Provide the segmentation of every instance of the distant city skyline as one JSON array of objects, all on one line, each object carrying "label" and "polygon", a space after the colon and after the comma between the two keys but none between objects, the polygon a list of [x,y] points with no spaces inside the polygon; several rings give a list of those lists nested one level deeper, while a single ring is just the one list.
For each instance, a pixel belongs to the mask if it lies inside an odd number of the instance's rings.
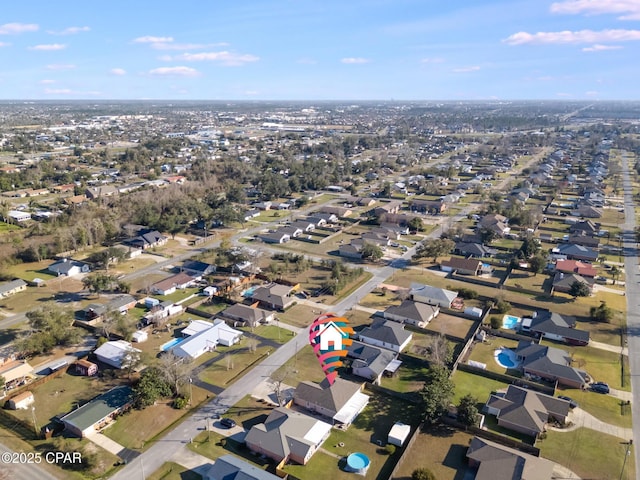
[{"label": "distant city skyline", "polygon": [[114,0],[100,8],[93,2],[14,2],[4,6],[0,29],[0,99],[51,100],[81,99],[222,100],[563,100],[640,100],[637,84],[640,71],[640,0],[462,0],[450,2],[431,0],[259,0],[206,2],[193,0],[126,2]]}]

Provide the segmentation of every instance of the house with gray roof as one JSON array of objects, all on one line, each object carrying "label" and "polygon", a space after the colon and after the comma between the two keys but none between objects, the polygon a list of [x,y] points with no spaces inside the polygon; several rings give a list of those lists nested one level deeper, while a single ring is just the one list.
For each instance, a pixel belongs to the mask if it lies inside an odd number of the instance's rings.
[{"label": "house with gray roof", "polygon": [[411,283],[410,298],[415,301],[431,305],[435,305],[446,308],[450,308],[452,303],[458,297],[458,292],[448,290],[423,284]]},{"label": "house with gray roof", "polygon": [[574,283],[578,282],[587,286],[590,292],[592,292],[595,283],[595,279],[591,277],[585,277],[576,273],[572,273],[556,272],[552,281],[552,288],[551,293],[556,291],[566,293],[570,293]]},{"label": "house with gray roof", "polygon": [[249,449],[259,455],[263,455],[274,460],[280,467],[289,461],[304,465],[308,462],[316,451],[320,448],[331,432],[332,425],[316,418],[284,407],[277,407],[271,411],[265,422],[253,426],[246,435],[245,442]]},{"label": "house with gray roof", "polygon": [[291,294],[293,287],[276,283],[271,283],[266,285],[258,287],[251,293],[250,297],[252,301],[257,301],[261,306],[269,308],[273,310],[283,311],[295,302],[295,298]]},{"label": "house with gray roof", "polygon": [[94,398],[87,403],[67,414],[60,419],[64,425],[66,430],[81,438],[101,430],[101,429],[109,424],[116,415],[126,409],[132,404],[134,397],[133,390],[128,386],[118,386]]},{"label": "house with gray roof", "polygon": [[421,328],[425,328],[431,320],[437,316],[440,311],[439,307],[419,302],[415,302],[411,300],[405,300],[399,305],[393,305],[387,308],[383,313],[384,318],[412,325]]},{"label": "house with gray roof", "polygon": [[474,480],[512,480],[516,479],[537,480],[551,480],[554,476],[553,472],[555,464],[551,461],[528,454],[476,436],[472,440],[468,448],[466,456],[468,460],[469,467],[475,471]]},{"label": "house with gray roof", "polygon": [[225,320],[233,322],[233,326],[241,325],[253,327],[263,324],[270,324],[275,318],[274,312],[252,306],[241,304],[236,304],[227,308],[219,313]]},{"label": "house with gray roof", "polygon": [[546,424],[553,421],[565,424],[571,407],[568,401],[513,385],[508,386],[506,393],[491,394],[484,408],[485,413],[497,416],[498,425],[535,438],[546,430]]},{"label": "house with gray roof", "polygon": [[279,477],[268,472],[233,455],[228,454],[220,456],[216,459],[214,464],[210,465],[202,474],[204,480],[281,480]]},{"label": "house with gray roof", "polygon": [[361,330],[358,334],[358,340],[368,344],[388,349],[399,353],[407,346],[412,339],[412,333],[404,329],[404,325],[393,321],[381,319],[374,321],[372,325]]},{"label": "house with gray roof", "polygon": [[517,359],[522,363],[521,367],[525,375],[531,375],[538,376],[546,380],[554,382],[556,381],[560,384],[572,388],[583,388],[590,380],[589,375],[584,371],[571,366],[571,357],[566,351],[552,347],[541,345],[533,342],[525,341],[520,341],[515,351]]},{"label": "house with gray roof", "polygon": [[90,270],[90,266],[86,263],[66,258],[64,258],[55,262],[47,267],[48,271],[57,276],[73,276],[78,275],[82,273],[88,273]]},{"label": "house with gray roof", "polygon": [[362,393],[363,384],[336,378],[332,385],[325,379],[319,383],[307,381],[300,382],[294,393],[294,403],[314,413],[318,413],[330,419],[335,424],[350,425],[361,411],[365,408],[369,400],[369,396]]},{"label": "house with gray roof", "polygon": [[495,249],[485,246],[480,243],[470,242],[457,242],[454,249],[454,253],[466,256],[467,257],[485,258],[489,258],[497,255],[498,251]]},{"label": "house with gray roof", "polygon": [[533,313],[531,317],[526,317],[522,319],[521,330],[531,332],[548,339],[562,342],[573,345],[578,345],[583,346],[588,344],[590,339],[590,335],[588,331],[576,329],[576,318],[571,316],[564,315],[548,311],[539,311]]},{"label": "house with gray roof", "polygon": [[353,374],[368,380],[375,384],[381,384],[382,375],[392,376],[398,369],[402,363],[397,357],[397,353],[386,349],[373,346],[354,340],[348,348],[347,356],[351,359],[351,370]]},{"label": "house with gray roof", "polygon": [[582,260],[593,262],[597,260],[598,256],[598,252],[591,248],[584,246],[568,243],[553,249],[552,253],[554,253],[565,256],[569,259]]},{"label": "house with gray roof", "polygon": [[0,298],[5,298],[22,291],[26,290],[27,284],[24,280],[20,279],[16,279],[11,281],[0,284]]}]

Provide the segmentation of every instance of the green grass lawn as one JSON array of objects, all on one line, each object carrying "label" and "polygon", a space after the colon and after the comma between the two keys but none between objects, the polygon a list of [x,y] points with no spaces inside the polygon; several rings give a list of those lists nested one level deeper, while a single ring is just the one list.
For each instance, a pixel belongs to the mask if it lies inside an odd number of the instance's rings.
[{"label": "green grass lawn", "polygon": [[179,289],[170,295],[166,295],[159,297],[162,301],[170,301],[176,303],[190,296],[198,293],[200,289],[196,287],[197,288],[193,288]]},{"label": "green grass lawn", "polygon": [[201,480],[202,476],[197,473],[186,468],[174,462],[165,462],[160,468],[147,477],[148,480]]},{"label": "green grass lawn", "polygon": [[[171,400],[167,399],[141,410],[133,409],[121,416],[110,426],[103,431],[106,436],[128,448],[135,449],[143,449],[147,443],[190,411],[187,409],[178,410],[171,406]],[[207,398],[207,391],[192,385],[191,390],[193,396],[192,405],[197,405]],[[182,386],[183,393],[189,395],[189,386]]]},{"label": "green grass lawn", "polygon": [[253,454],[249,450],[232,439],[228,439],[222,435],[215,432],[208,432],[204,431],[195,437],[191,443],[187,444],[187,448],[200,455],[210,458],[214,460],[225,454],[232,454],[238,456],[247,461],[255,466],[266,470],[270,463]]},{"label": "green grass lawn", "polygon": [[51,260],[44,260],[40,262],[24,263],[19,263],[3,267],[4,273],[15,278],[21,278],[26,281],[31,281],[36,278],[40,278],[47,281],[57,278],[56,276],[49,273],[46,270],[49,265],[54,262]]},{"label": "green grass lawn", "polygon": [[20,230],[20,227],[16,226],[17,225],[10,224],[0,221],[0,235],[11,232],[15,231]]},{"label": "green grass lawn", "polygon": [[290,340],[294,334],[294,333],[289,330],[279,327],[276,325],[263,325],[254,328],[248,327],[240,327],[237,329],[246,332],[251,332],[256,335],[260,337],[274,341],[280,344],[283,344]]},{"label": "green grass lawn", "polygon": [[311,346],[307,345],[302,349],[275,372],[278,377],[286,372],[289,372],[283,383],[293,386],[297,386],[299,382],[307,380],[308,381],[318,382],[322,381],[325,377]]},{"label": "green grass lawn", "polygon": [[479,406],[487,401],[491,392],[507,388],[509,384],[470,373],[457,370],[452,377],[455,387],[455,393],[451,403],[458,404],[461,398],[468,394],[478,399]]},{"label": "green grass lawn", "polygon": [[560,389],[556,390],[558,395],[564,395],[568,396],[577,402],[582,409],[604,422],[627,428],[631,428],[631,424],[632,418],[628,407],[621,405],[622,401],[609,395],[604,395],[586,390],[568,389]]},{"label": "green grass lawn", "polygon": [[250,352],[247,347],[234,348],[232,347],[224,350],[218,346],[218,351],[207,355],[213,355],[225,353],[225,356],[202,371],[199,375],[200,379],[212,385],[218,386],[223,388],[228,386],[247,372],[247,368],[260,361],[265,357],[267,352],[273,349],[272,347],[263,346],[257,348],[255,352]]},{"label": "green grass lawn", "polygon": [[616,478],[631,479],[635,478],[634,453],[627,457],[624,473],[622,469],[627,448],[626,444],[618,438],[584,428],[581,428],[573,431],[565,432],[548,431],[546,439],[538,441],[536,446],[541,449],[541,456],[565,466],[583,478],[596,479],[607,479]]},{"label": "green grass lawn", "polygon": [[538,292],[541,294],[545,293],[546,281],[550,278],[546,275],[542,274],[535,275],[532,273],[520,270],[513,270],[509,278],[505,283],[507,285],[513,286],[517,288],[522,288]]},{"label": "green grass lawn", "polygon": [[[466,336],[477,324],[475,321],[460,317],[443,313],[441,313],[426,326],[425,330],[432,333],[450,335],[459,338],[463,340]],[[470,301],[465,300],[465,307],[470,306]]]},{"label": "green grass lawn", "polygon": [[485,364],[487,370],[503,374],[507,374],[516,376],[520,376],[520,374],[500,366],[496,361],[494,357],[495,350],[501,347],[504,347],[514,349],[518,346],[518,341],[500,337],[492,337],[492,339],[486,342],[476,343],[473,347],[469,360],[480,362]]},{"label": "green grass lawn", "polygon": [[416,392],[422,389],[428,370],[428,366],[426,362],[422,362],[415,358],[411,357],[405,357],[401,366],[395,374],[391,377],[382,377],[381,382],[381,386],[398,392],[405,393]]},{"label": "green grass lawn", "polygon": [[442,425],[420,431],[411,449],[405,453],[402,464],[395,478],[409,479],[415,469],[425,467],[432,471],[438,480],[460,480],[467,466],[466,457],[466,450],[474,435]]}]

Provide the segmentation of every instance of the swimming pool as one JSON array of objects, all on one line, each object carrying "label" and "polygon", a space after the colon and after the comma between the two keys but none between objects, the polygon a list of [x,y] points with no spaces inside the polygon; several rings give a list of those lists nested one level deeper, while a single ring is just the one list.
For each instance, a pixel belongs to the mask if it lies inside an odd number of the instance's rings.
[{"label": "swimming pool", "polygon": [[520,363],[517,359],[514,351],[504,347],[494,350],[494,358],[496,362],[502,367],[507,368],[513,368],[518,367]]},{"label": "swimming pool", "polygon": [[250,297],[258,287],[259,286],[252,286],[243,291],[241,295],[244,297]]},{"label": "swimming pool", "polygon": [[505,315],[503,318],[503,328],[511,329],[515,329],[520,322],[521,321],[520,317],[518,317],[510,315]]},{"label": "swimming pool", "polygon": [[347,470],[364,475],[370,465],[370,461],[368,457],[363,453],[356,452],[351,454],[347,457]]},{"label": "swimming pool", "polygon": [[175,338],[165,343],[160,346],[160,350],[164,352],[169,350],[173,348],[184,340],[184,338]]}]

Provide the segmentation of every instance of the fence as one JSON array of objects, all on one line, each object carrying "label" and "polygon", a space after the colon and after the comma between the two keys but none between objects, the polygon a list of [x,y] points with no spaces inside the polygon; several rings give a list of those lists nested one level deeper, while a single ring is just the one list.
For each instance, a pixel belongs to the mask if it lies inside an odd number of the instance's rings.
[{"label": "fence", "polygon": [[479,375],[488,378],[519,386],[521,386],[535,390],[545,394],[553,396],[555,393],[555,386],[551,387],[535,382],[505,374],[502,374],[462,363],[461,363],[456,367],[462,371]]},{"label": "fence", "polygon": [[400,457],[397,461],[395,466],[391,472],[388,478],[390,480],[397,477],[397,473],[408,456],[408,452],[410,451],[418,436],[418,433],[423,426],[422,422],[417,428],[412,430],[409,436],[409,439],[406,444],[402,447],[403,449],[402,453]]}]

